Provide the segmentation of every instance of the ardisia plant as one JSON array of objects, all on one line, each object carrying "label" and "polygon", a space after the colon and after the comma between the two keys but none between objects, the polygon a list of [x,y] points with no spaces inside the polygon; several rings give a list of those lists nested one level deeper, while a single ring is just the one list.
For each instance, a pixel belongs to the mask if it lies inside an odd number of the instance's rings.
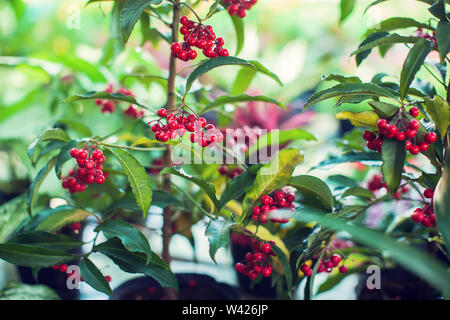
[{"label": "ardisia plant", "polygon": [[[409,49],[398,82],[387,81],[388,75],[379,73],[366,83],[356,76],[331,74],[324,77],[324,81],[338,81],[337,85],[315,92],[304,106],[305,110],[324,100],[338,98],[338,119],[349,119],[356,128],[335,143],[337,152],[300,175],[305,154],[290,142],[317,140],[313,134],[289,123],[281,130],[274,128],[284,110],[272,118],[263,111],[257,122],[267,122],[267,129],[247,121],[253,115],[237,107],[244,103],[265,102],[272,108],[286,109],[285,104],[269,96],[246,94],[251,78],[259,76],[282,86],[281,80],[258,61],[238,58],[245,40],[245,16],[258,13],[250,8],[260,4],[255,0],[207,1],[208,9],[199,1],[147,0],[143,1],[113,1],[111,13],[111,35],[105,47],[101,70],[107,69],[108,78],[100,74],[95,82],[100,91],[83,90],[82,81],[64,77],[67,96],[56,103],[59,109],[44,132],[29,146],[28,153],[33,165],[39,168],[26,194],[11,202],[0,213],[17,211],[29,213],[11,219],[8,235],[0,239],[0,258],[19,266],[30,267],[37,279],[42,268],[53,268],[109,296],[115,281],[95,259],[101,254],[124,272],[146,275],[156,280],[164,290],[164,298],[177,299],[178,283],[171,269],[172,253],[168,248],[175,235],[183,236],[196,245],[190,227],[195,224],[204,225],[211,259],[215,264],[217,251],[237,243],[250,248],[243,260],[233,263],[234,269],[256,283],[267,278],[276,287],[280,298],[298,298],[299,284],[305,283],[301,298],[309,299],[336,286],[349,274],[365,274],[368,266],[377,265],[384,269],[400,267],[426,281],[434,290],[433,297],[450,298],[450,281],[447,270],[450,235],[450,216],[449,89],[447,76],[450,24],[445,2],[429,0],[431,18],[424,23],[408,18],[394,17],[381,22],[367,32],[363,41],[353,54],[359,66],[377,46],[383,55],[394,45],[400,44]],[[136,25],[140,26],[142,42],[151,41],[158,52],[166,52],[167,70],[156,75],[146,59],[139,59],[143,46],[138,48]],[[233,87],[241,87],[239,95],[224,86],[206,85],[203,76],[213,70],[238,69]],[[230,19],[236,35],[229,39],[216,36],[216,23],[205,24],[214,15],[214,21]],[[341,174],[314,176],[315,169],[357,162],[357,170],[340,170]],[[164,93],[163,103],[147,99],[141,84],[156,83]],[[377,207],[390,212],[380,224],[371,225],[366,222],[370,211]],[[341,22],[347,18],[357,1],[341,0]],[[116,72],[127,60],[117,58],[128,53],[138,60],[135,67]],[[156,231],[148,227],[146,218],[161,215],[162,227]],[[84,225],[92,226],[91,238],[81,242],[72,235],[82,233]],[[155,235],[162,238],[161,252],[155,252],[152,241]],[[233,112],[238,113],[245,127],[231,121]],[[432,75],[432,83],[417,78],[426,72]],[[407,202],[406,209],[396,211],[390,207]],[[43,188],[58,179],[58,190]],[[317,274],[326,279],[318,288],[316,279]],[[88,1],[103,6],[111,1]],[[406,36],[392,32],[406,28]],[[96,112],[101,121],[89,119]],[[369,9],[384,1],[374,1]],[[69,236],[59,230],[71,230]]]}]

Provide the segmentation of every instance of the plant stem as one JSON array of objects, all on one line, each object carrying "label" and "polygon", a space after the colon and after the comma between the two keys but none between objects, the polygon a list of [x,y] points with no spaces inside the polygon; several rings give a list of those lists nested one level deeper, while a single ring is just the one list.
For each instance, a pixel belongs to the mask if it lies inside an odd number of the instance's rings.
[{"label": "plant stem", "polygon": [[[169,206],[164,209],[163,216],[162,241],[163,242],[162,255],[163,260],[170,266],[171,258],[169,250],[169,246],[172,233],[172,221],[171,221],[173,212],[171,207]],[[166,109],[171,110],[175,108],[176,104],[175,84],[176,70],[176,58],[170,55],[168,83],[168,91]],[[173,14],[171,28],[172,33],[171,40],[172,42],[178,42],[178,30],[180,15],[180,0],[173,0]],[[163,190],[170,193],[172,188],[169,174],[164,174],[162,178]],[[164,152],[164,167],[169,167],[171,164],[171,147],[169,145]],[[165,289],[165,293],[168,299],[173,300],[177,298],[175,290],[172,288]]]}]

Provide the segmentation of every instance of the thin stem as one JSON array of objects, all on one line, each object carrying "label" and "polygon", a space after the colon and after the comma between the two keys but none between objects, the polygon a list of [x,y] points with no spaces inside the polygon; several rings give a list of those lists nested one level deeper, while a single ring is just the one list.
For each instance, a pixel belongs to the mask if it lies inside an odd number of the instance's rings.
[{"label": "thin stem", "polygon": [[189,9],[190,9],[191,12],[194,13],[194,14],[196,17],[199,23],[201,24],[202,19],[201,19],[195,11],[188,3],[184,2],[180,2],[179,4],[185,6]]}]

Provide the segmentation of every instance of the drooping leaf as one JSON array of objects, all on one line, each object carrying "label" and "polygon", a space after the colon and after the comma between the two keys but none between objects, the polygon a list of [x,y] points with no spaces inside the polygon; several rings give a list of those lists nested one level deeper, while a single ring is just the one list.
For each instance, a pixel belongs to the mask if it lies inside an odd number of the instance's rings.
[{"label": "drooping leaf", "polygon": [[136,158],[129,153],[123,150],[110,148],[110,150],[113,154],[119,161],[122,167],[127,175],[128,179],[137,202],[143,213],[143,217],[145,218],[147,214],[151,204],[152,198],[152,189],[149,176],[148,175],[143,167]]},{"label": "drooping leaf", "polygon": [[70,138],[64,130],[57,128],[53,128],[55,129],[49,129],[44,132],[40,137],[29,146],[27,151],[30,158],[33,163],[35,162],[36,154],[36,149],[42,142],[49,141],[60,141],[65,143],[66,142],[70,140]]},{"label": "drooping leaf", "polygon": [[215,256],[219,248],[227,246],[229,243],[230,228],[233,224],[231,221],[223,219],[218,219],[216,220],[211,220],[206,229],[205,234],[208,239],[209,243],[209,251],[211,259],[216,263]]},{"label": "drooping leaf", "polygon": [[436,259],[421,251],[398,241],[390,236],[368,228],[357,225],[351,222],[346,222],[345,220],[310,212],[299,212],[290,216],[295,220],[307,223],[315,221],[328,228],[349,233],[355,240],[373,248],[380,250],[403,266],[406,269],[416,274],[427,281],[436,288],[443,291],[446,298],[450,296],[450,280],[448,276],[447,268],[440,263]]},{"label": "drooping leaf", "polygon": [[429,25],[422,23],[418,22],[418,21],[411,18],[405,17],[393,17],[382,21],[376,24],[376,27],[373,29],[371,29],[367,32],[391,31],[399,29],[408,28],[419,28],[433,30]]},{"label": "drooping leaf", "polygon": [[406,59],[403,65],[400,78],[400,97],[404,98],[411,84],[414,79],[416,74],[424,62],[426,57],[431,50],[433,46],[431,42],[425,39],[419,39],[410,50]]},{"label": "drooping leaf", "polygon": [[436,31],[436,40],[440,55],[440,62],[442,65],[445,61],[445,58],[450,51],[450,25],[449,21],[441,20],[438,24]]},{"label": "drooping leaf", "polygon": [[[359,48],[364,47],[369,44],[385,37],[389,35],[389,33],[383,31],[381,32],[374,32],[368,35],[359,46]],[[369,56],[373,48],[369,48],[357,53],[355,58],[357,66],[359,66],[362,62],[364,60]]]},{"label": "drooping leaf", "polygon": [[298,149],[283,149],[277,154],[271,162],[261,167],[257,174],[254,184],[249,188],[243,201],[243,215],[241,219],[245,218],[248,211],[252,208],[262,195],[267,194],[278,188],[284,187],[288,183],[293,171],[298,164],[302,162],[303,158]]},{"label": "drooping leaf", "polygon": [[292,177],[289,181],[289,185],[294,187],[301,192],[317,197],[326,208],[331,211],[334,205],[334,199],[330,190],[327,184],[320,179],[316,177],[309,175],[300,175]]},{"label": "drooping leaf", "polygon": [[48,267],[75,259],[74,255],[58,250],[49,249],[37,246],[13,243],[2,243],[0,246],[0,258],[18,266],[33,267]]},{"label": "drooping leaf", "polygon": [[112,295],[112,291],[109,284],[99,269],[95,265],[92,261],[87,258],[83,258],[78,265],[80,269],[80,275],[83,279],[83,281],[90,285],[90,286],[96,290],[106,294],[106,295],[110,296]]},{"label": "drooping leaf", "polygon": [[265,148],[269,146],[278,146],[290,141],[304,140],[309,141],[314,141],[316,140],[315,136],[308,132],[302,129],[292,129],[288,130],[277,130],[271,131],[265,134],[258,138],[257,142],[255,144],[251,145],[247,152],[249,155],[261,149]]},{"label": "drooping leaf", "polygon": [[58,158],[54,157],[39,171],[34,180],[30,186],[27,192],[27,212],[31,215],[32,213],[33,205],[38,193],[39,188],[42,183],[48,174],[55,165]]},{"label": "drooping leaf", "polygon": [[365,43],[363,42],[358,49],[351,53],[352,56],[360,53],[365,52],[376,47],[395,44],[400,43],[414,43],[421,39],[421,38],[414,36],[401,36],[395,33],[393,34],[389,34],[386,32],[379,32],[375,33],[372,33],[368,38],[376,33],[378,37],[372,41]]},{"label": "drooping leaf", "polygon": [[382,146],[381,155],[383,163],[381,169],[383,176],[384,180],[388,186],[391,194],[395,193],[400,184],[402,176],[404,163],[406,156],[406,149],[404,141],[400,141],[389,139],[384,139]]},{"label": "drooping leaf", "polygon": [[339,22],[342,23],[351,13],[354,9],[354,8],[356,1],[357,0],[341,0],[340,3],[340,15]]},{"label": "drooping leaf", "polygon": [[396,114],[400,108],[400,107],[395,105],[383,102],[377,101],[369,101],[368,103],[374,110],[379,117],[384,118],[389,118]]},{"label": "drooping leaf", "polygon": [[62,234],[55,234],[47,232],[41,231],[33,231],[35,232],[20,233],[13,236],[9,241],[10,242],[21,244],[25,244],[56,250],[69,250],[77,248],[84,244],[82,242],[77,240],[69,236]]},{"label": "drooping leaf", "polygon": [[288,291],[290,292],[290,291],[292,287],[292,280],[293,276],[292,275],[292,271],[290,266],[288,257],[285,254],[280,248],[273,244],[271,244],[272,249],[275,254],[279,260],[283,269],[285,276],[287,284]]},{"label": "drooping leaf", "polygon": [[120,93],[110,93],[102,91],[99,92],[93,91],[83,94],[79,94],[68,97],[64,102],[67,103],[86,100],[104,99],[109,100],[114,100],[126,102],[132,104],[137,105],[143,108],[148,109],[147,107],[137,102],[135,98],[131,96],[122,94]]},{"label": "drooping leaf", "polygon": [[236,51],[235,56],[237,56],[241,51],[243,47],[245,39],[244,26],[244,19],[239,18],[237,15],[233,15],[235,16],[230,16],[230,17],[232,21],[236,36]]},{"label": "drooping leaf", "polygon": [[37,224],[35,230],[40,231],[54,232],[59,230],[65,226],[69,224],[82,221],[92,214],[92,212],[83,209],[79,209],[71,207],[64,207],[59,210],[53,210],[48,213],[52,213],[48,216],[44,216],[44,219]]},{"label": "drooping leaf", "polygon": [[444,0],[438,0],[428,9],[430,13],[440,20],[447,20],[446,13],[445,5]]},{"label": "drooping leaf", "polygon": [[145,254],[150,261],[152,255],[152,251],[150,247],[149,243],[145,236],[137,229],[128,223],[124,221],[120,220],[107,220],[96,227],[95,231],[97,232],[102,231],[106,238],[110,239],[116,237],[120,239],[125,247],[128,251],[137,252],[141,252]]},{"label": "drooping leaf", "polygon": [[0,243],[5,241],[10,235],[21,223],[24,219],[28,217],[26,210],[26,195],[24,194],[14,198],[4,203],[0,207]]},{"label": "drooping leaf", "polygon": [[425,98],[425,104],[427,108],[427,111],[436,126],[439,130],[441,137],[445,137],[445,136],[450,125],[450,105],[440,96],[436,95],[432,100],[428,97]]},{"label": "drooping leaf", "polygon": [[217,98],[211,103],[204,108],[204,109],[200,111],[200,115],[223,105],[231,103],[235,103],[251,101],[262,101],[275,104],[279,106],[284,109],[286,108],[283,103],[275,99],[265,96],[260,95],[258,96],[252,96],[244,94],[236,96],[221,96]]}]

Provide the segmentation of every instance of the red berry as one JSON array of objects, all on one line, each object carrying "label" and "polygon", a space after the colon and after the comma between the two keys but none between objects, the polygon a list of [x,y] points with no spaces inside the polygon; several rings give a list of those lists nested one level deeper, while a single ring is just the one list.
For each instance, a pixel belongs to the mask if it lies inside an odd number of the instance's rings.
[{"label": "red berry", "polygon": [[241,8],[242,9],[239,9],[237,13],[240,18],[244,18],[246,15],[246,10]]},{"label": "red berry", "polygon": [[419,109],[415,107],[413,107],[409,110],[409,114],[414,117],[417,117],[419,114]]},{"label": "red berry", "polygon": [[413,145],[409,150],[411,154],[415,155],[419,153],[420,151],[420,150],[419,146],[415,145]]},{"label": "red berry", "polygon": [[377,127],[381,130],[385,129],[388,125],[388,123],[386,119],[381,118],[381,120],[380,118],[377,122]]},{"label": "red berry", "polygon": [[413,121],[409,122],[408,127],[413,130],[417,130],[420,126],[420,123],[416,120],[411,120]]},{"label": "red berry", "polygon": [[433,197],[434,192],[433,189],[427,188],[429,189],[425,189],[423,195],[424,193],[425,198],[432,199],[430,198],[434,198]]},{"label": "red berry", "polygon": [[426,134],[424,138],[425,141],[430,144],[434,143],[437,139],[437,135],[433,132],[430,132]]},{"label": "red berry", "polygon": [[261,247],[261,251],[266,254],[269,254],[270,253],[272,249],[271,250],[271,245],[268,243],[264,243]]},{"label": "red berry", "polygon": [[419,144],[420,151],[422,151],[423,152],[428,150],[429,146],[429,144],[425,142],[421,142],[423,143]]},{"label": "red berry", "polygon": [[257,274],[253,269],[252,271],[250,271],[248,275],[251,280],[255,280],[258,276],[258,272]]},{"label": "red berry", "polygon": [[92,169],[95,165],[94,161],[90,160],[89,160],[85,162],[85,168],[90,169]]},{"label": "red berry", "polygon": [[60,264],[59,270],[64,273],[66,273],[68,268],[68,265],[66,264],[62,264],[61,266]]},{"label": "red berry", "polygon": [[268,277],[271,276],[272,271],[272,267],[265,267],[264,269],[263,267],[262,274],[264,277]]},{"label": "red berry", "polygon": [[254,207],[253,206],[252,213],[256,215],[260,215],[261,212],[260,207],[256,207],[258,206]]},{"label": "red berry", "polygon": [[188,24],[189,20],[186,16],[182,16],[180,19],[180,23],[183,25],[184,25]]},{"label": "red berry", "polygon": [[70,151],[70,155],[74,158],[77,158],[78,157],[78,153],[79,153],[78,149],[74,148],[73,147]]},{"label": "red berry", "polygon": [[78,149],[78,154],[77,158],[80,159],[86,159],[88,155],[87,151],[83,149],[79,150]]},{"label": "red berry", "polygon": [[405,133],[406,137],[410,138],[414,138],[416,136],[417,132],[418,131],[411,129],[409,129],[405,131]]},{"label": "red berry", "polygon": [[191,50],[187,53],[189,54],[187,55],[190,60],[192,60],[196,58],[197,56],[197,52],[195,50]]},{"label": "red berry", "polygon": [[273,203],[273,198],[267,195],[265,195],[261,197],[261,203],[267,205],[272,205]]},{"label": "red berry", "polygon": [[245,266],[241,263],[236,263],[235,266],[235,270],[239,273],[243,273],[243,272],[245,268]]},{"label": "red berry", "polygon": [[158,116],[163,117],[163,118],[167,116],[167,110],[164,108],[162,108],[157,111]]},{"label": "red berry", "polygon": [[334,266],[337,266],[342,259],[342,257],[338,254],[333,254],[331,258],[331,261]]},{"label": "red berry", "polygon": [[105,181],[105,177],[103,175],[99,175],[95,178],[95,182],[98,184],[103,184]]},{"label": "red berry", "polygon": [[363,132],[363,138],[367,141],[372,141],[376,139],[376,135],[374,133],[367,130]]},{"label": "red berry", "polygon": [[346,273],[348,269],[345,265],[341,265],[339,268],[340,273]]},{"label": "red berry", "polygon": [[405,133],[404,133],[400,131],[398,131],[395,135],[395,139],[399,141],[403,141],[405,138]]}]

